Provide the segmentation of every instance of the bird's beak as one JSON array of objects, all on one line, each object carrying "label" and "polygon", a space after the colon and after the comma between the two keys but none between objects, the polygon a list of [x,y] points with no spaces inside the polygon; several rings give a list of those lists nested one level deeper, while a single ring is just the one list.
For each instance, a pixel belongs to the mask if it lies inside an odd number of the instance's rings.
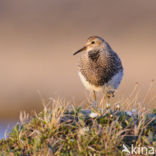
[{"label": "bird's beak", "polygon": [[86,46],[84,46],[84,47],[80,49],[74,53],[72,54],[75,55],[85,50],[86,50]]}]

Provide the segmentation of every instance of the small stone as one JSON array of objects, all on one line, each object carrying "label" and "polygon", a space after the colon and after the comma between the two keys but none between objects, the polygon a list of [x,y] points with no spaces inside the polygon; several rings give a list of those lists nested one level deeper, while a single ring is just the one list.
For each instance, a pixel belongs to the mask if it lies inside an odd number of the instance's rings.
[{"label": "small stone", "polygon": [[132,112],[128,111],[125,113],[129,116],[132,116],[134,114]]},{"label": "small stone", "polygon": [[107,110],[108,109],[110,108],[110,104],[108,102],[106,105]]},{"label": "small stone", "polygon": [[118,103],[115,108],[115,110],[119,110],[120,109],[120,105]]},{"label": "small stone", "polygon": [[132,113],[136,113],[136,109],[132,109]]},{"label": "small stone", "polygon": [[110,118],[113,118],[113,115],[111,113]]},{"label": "small stone", "polygon": [[120,109],[118,108],[120,108],[119,104],[115,106],[117,107],[116,108]]},{"label": "small stone", "polygon": [[89,115],[89,117],[94,118],[98,116],[98,114],[96,113],[91,112]]},{"label": "small stone", "polygon": [[82,135],[83,135],[90,130],[89,129],[88,127],[83,127],[85,128],[81,128],[79,131],[79,134]]}]

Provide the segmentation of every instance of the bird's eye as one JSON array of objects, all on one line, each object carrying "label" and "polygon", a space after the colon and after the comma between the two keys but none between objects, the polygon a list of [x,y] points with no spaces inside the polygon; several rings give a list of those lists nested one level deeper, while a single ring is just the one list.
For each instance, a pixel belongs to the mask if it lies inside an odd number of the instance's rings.
[{"label": "bird's eye", "polygon": [[91,44],[94,44],[95,42],[96,41],[92,41]]}]

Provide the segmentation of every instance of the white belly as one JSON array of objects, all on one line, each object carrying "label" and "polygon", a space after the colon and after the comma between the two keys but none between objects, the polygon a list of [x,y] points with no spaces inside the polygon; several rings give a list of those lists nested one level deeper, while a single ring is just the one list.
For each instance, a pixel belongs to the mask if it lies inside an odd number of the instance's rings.
[{"label": "white belly", "polygon": [[119,72],[112,77],[110,81],[107,81],[109,82],[105,85],[114,89],[117,89],[122,79],[123,75],[123,71],[121,71]]},{"label": "white belly", "polygon": [[78,73],[82,82],[86,89],[90,90],[94,90],[98,92],[101,91],[103,91],[104,87],[105,86],[102,86],[98,87],[93,85],[89,83],[86,79],[81,73],[80,71],[79,73]]},{"label": "white belly", "polygon": [[83,84],[86,88],[86,89],[90,90],[94,90],[98,92],[100,91],[104,91],[105,88],[112,90],[110,89],[114,89],[113,90],[118,88],[119,85],[122,79],[123,75],[123,71],[120,71],[120,72],[113,76],[111,80],[103,86],[98,87],[89,83],[86,79],[81,73],[81,72],[78,73]]}]

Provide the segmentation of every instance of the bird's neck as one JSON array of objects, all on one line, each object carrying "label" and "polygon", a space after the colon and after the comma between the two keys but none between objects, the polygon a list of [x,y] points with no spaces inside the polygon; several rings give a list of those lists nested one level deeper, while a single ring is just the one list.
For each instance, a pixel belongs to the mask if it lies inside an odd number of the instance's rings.
[{"label": "bird's neck", "polygon": [[98,49],[94,50],[92,50],[88,51],[88,58],[93,61],[97,61],[97,60],[100,56],[100,50]]}]

